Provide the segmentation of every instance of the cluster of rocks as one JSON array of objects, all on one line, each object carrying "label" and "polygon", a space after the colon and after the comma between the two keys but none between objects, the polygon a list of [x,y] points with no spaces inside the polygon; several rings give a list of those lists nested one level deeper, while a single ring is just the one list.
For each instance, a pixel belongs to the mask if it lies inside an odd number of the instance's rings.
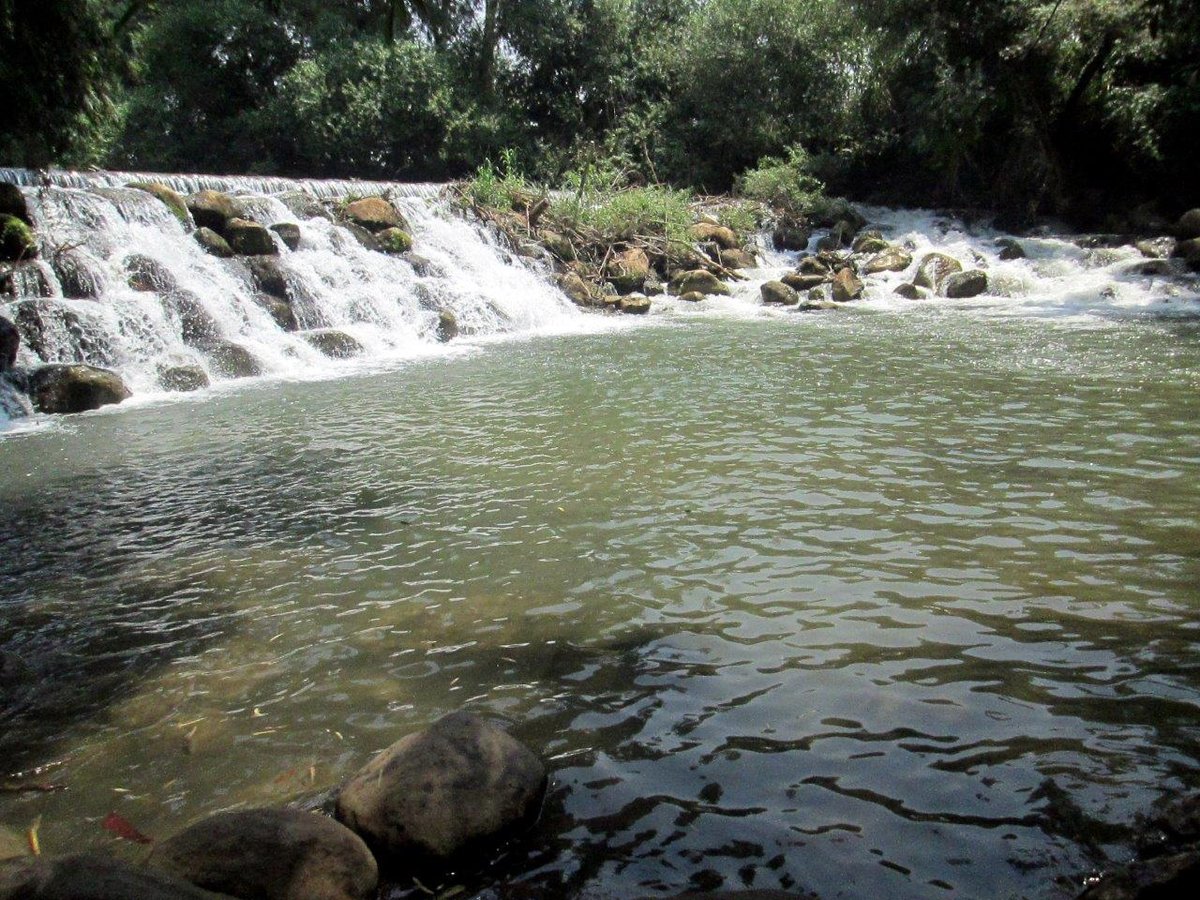
[{"label": "cluster of rocks", "polygon": [[[50,267],[60,283],[64,299],[97,301],[104,279],[87,256],[68,246],[47,254],[46,265],[30,262],[39,252],[23,194],[15,185],[0,184],[0,227],[22,236],[5,245],[3,259],[13,264],[1,273],[0,293],[16,296],[0,320],[0,373],[9,388],[28,395],[34,409],[44,413],[78,413],[121,401],[131,394],[119,375],[107,368],[108,348],[96,344],[76,311],[56,301],[46,267]],[[184,197],[163,183],[138,182],[127,185],[159,199],[206,252],[229,263],[252,288],[254,299],[283,330],[294,333],[330,358],[349,358],[363,353],[364,347],[348,333],[310,321],[288,277],[283,255],[301,248],[302,232],[298,222],[275,223],[268,227],[256,221],[249,204],[231,194],[206,190]],[[249,349],[225,337],[200,296],[180,286],[168,268],[153,258],[133,252],[123,260],[125,281],[132,290],[159,295],[184,344],[202,353],[210,371],[224,378],[260,376],[263,367]],[[411,227],[392,203],[382,196],[362,197],[340,205],[324,205],[303,192],[292,192],[279,198],[300,220],[318,217],[342,224],[367,250],[404,257],[416,270],[427,263],[412,253]],[[17,351],[23,342],[40,359],[51,359],[49,333],[70,332],[92,366],[76,359],[24,371],[16,369]],[[160,364],[157,378],[162,389],[179,392],[201,389],[210,385],[209,372],[199,364]],[[449,341],[459,334],[454,311],[441,309],[435,333],[438,340]]]},{"label": "cluster of rocks", "polygon": [[444,871],[521,834],[537,819],[547,782],[546,770],[535,754],[499,728],[471,714],[458,711],[387,748],[341,787],[333,804],[333,816],[299,809],[260,808],[217,813],[156,844],[142,867],[94,854],[23,859],[0,864],[0,900],[143,900],[241,898],[245,900],[366,900],[377,896],[381,875],[394,880]]}]

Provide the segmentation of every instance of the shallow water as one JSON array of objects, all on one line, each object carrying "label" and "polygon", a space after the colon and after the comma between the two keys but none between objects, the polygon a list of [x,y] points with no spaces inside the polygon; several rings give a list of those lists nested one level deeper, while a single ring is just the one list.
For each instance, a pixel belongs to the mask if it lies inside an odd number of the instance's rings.
[{"label": "shallow water", "polygon": [[112,809],[152,836],[165,836],[208,810],[308,797],[335,784],[392,740],[459,706],[500,718],[550,762],[553,780],[542,823],[489,874],[532,896],[626,897],[717,885],[809,888],[824,897],[1061,897],[1090,869],[1127,851],[1117,830],[1164,795],[1197,785],[1200,594],[1200,326],[1142,318],[1049,321],[931,305],[745,320],[701,315],[600,334],[524,340],[331,381],[259,383],[188,399],[66,418],[0,442],[0,646],[33,668],[0,723],[0,769],[69,786],[60,793],[0,794],[0,826],[21,833],[38,815],[47,852],[117,843],[98,823]]}]

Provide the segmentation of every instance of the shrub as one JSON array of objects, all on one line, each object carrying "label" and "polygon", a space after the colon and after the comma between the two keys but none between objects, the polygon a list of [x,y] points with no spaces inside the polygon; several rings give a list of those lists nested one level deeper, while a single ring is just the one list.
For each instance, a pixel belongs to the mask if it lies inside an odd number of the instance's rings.
[{"label": "shrub", "polygon": [[824,184],[811,173],[811,164],[807,153],[801,146],[796,145],[789,149],[787,160],[776,157],[764,157],[757,166],[743,174],[740,180],[741,193],[746,197],[769,205],[797,217],[823,200]]}]

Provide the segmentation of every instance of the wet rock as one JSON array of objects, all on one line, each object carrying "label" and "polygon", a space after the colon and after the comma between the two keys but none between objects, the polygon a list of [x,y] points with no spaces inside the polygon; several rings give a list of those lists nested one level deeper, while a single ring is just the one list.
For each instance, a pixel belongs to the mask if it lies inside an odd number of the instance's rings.
[{"label": "wet rock", "polygon": [[0,182],[0,216],[7,215],[12,216],[28,224],[32,224],[24,194],[19,186],[6,182]]},{"label": "wet rock", "polygon": [[1185,851],[1148,860],[1138,861],[1113,872],[1079,894],[1079,900],[1167,900],[1167,898],[1191,896],[1200,882],[1200,850],[1190,848]]},{"label": "wet rock", "polygon": [[0,373],[8,372],[14,367],[20,344],[20,333],[15,324],[5,317],[0,317]]},{"label": "wet rock", "polygon": [[890,249],[891,245],[885,240],[880,232],[876,230],[860,233],[854,240],[851,246],[852,252],[860,254],[881,254]]},{"label": "wet rock", "polygon": [[222,338],[215,338],[204,348],[209,356],[211,368],[219,375],[229,378],[257,377],[263,373],[262,366],[249,350],[242,346]]},{"label": "wet rock", "polygon": [[94,299],[99,296],[103,283],[103,276],[99,266],[89,255],[74,249],[67,249],[54,254],[51,260],[51,265],[61,287],[63,296],[69,299]]},{"label": "wet rock", "polygon": [[942,284],[949,276],[963,271],[962,264],[957,260],[943,253],[933,252],[923,257],[920,262],[913,282],[916,286],[925,288],[936,292],[940,290]]},{"label": "wet rock", "polygon": [[118,403],[132,395],[118,374],[109,370],[83,364],[49,364],[34,370],[29,379],[29,394],[34,406],[39,412],[51,414],[72,414],[96,409],[106,405]]},{"label": "wet rock", "polygon": [[986,273],[978,269],[974,269],[949,275],[945,280],[943,285],[945,296],[949,298],[959,299],[975,297],[986,292],[988,288],[988,277]]},{"label": "wet rock", "polygon": [[210,346],[220,337],[220,330],[214,318],[207,312],[201,299],[193,292],[181,289],[168,294],[163,298],[164,306],[172,313],[179,323],[179,331],[182,341],[189,346],[202,349]]},{"label": "wet rock", "polygon": [[1182,240],[1188,240],[1200,238],[1200,208],[1196,208],[1184,212],[1176,224],[1175,231],[1178,238]]},{"label": "wet rock", "polygon": [[186,228],[190,229],[193,224],[186,202],[182,196],[169,187],[161,183],[143,182],[129,183],[128,187],[148,193],[159,199]]},{"label": "wet rock", "polygon": [[315,329],[305,332],[299,332],[299,336],[316,349],[328,357],[339,359],[351,358],[364,352],[364,348],[359,341],[342,331],[335,329]]},{"label": "wet rock", "polygon": [[705,299],[706,295],[697,291],[693,291],[684,293],[679,296],[679,300],[691,303],[697,303],[702,301]]},{"label": "wet rock", "polygon": [[1170,257],[1175,247],[1176,241],[1168,236],[1149,239],[1139,240],[1135,245],[1136,249],[1145,257],[1149,259],[1164,259]]},{"label": "wet rock", "polygon": [[742,244],[733,230],[724,226],[701,222],[692,226],[691,235],[697,242],[714,242],[722,249],[732,250],[741,248]]},{"label": "wet rock", "polygon": [[747,250],[737,249],[728,250],[724,249],[719,251],[717,258],[721,265],[729,269],[739,269],[754,268],[757,262],[755,255]]},{"label": "wet rock", "polygon": [[444,717],[428,729],[405,737],[379,755],[344,786],[336,800],[337,817],[364,838],[388,864],[405,859],[409,854],[435,861],[447,861],[472,848],[513,835],[535,819],[546,785],[546,771],[533,753],[497,727],[469,713],[459,712]]},{"label": "wet rock", "polygon": [[285,272],[277,258],[266,256],[245,258],[244,263],[251,276],[252,282],[257,289],[273,297],[289,302],[291,297],[289,286]]},{"label": "wet rock", "polygon": [[763,304],[775,304],[787,306],[793,306],[799,303],[800,298],[796,289],[781,281],[768,281],[761,285],[760,290]]},{"label": "wet rock", "polygon": [[233,249],[223,237],[215,231],[207,227],[199,227],[194,233],[195,239],[206,252],[218,258],[232,258],[235,254]]},{"label": "wet rock", "polygon": [[633,296],[623,296],[619,299],[618,306],[619,311],[626,314],[643,315],[649,313],[651,306],[651,302],[648,297],[635,295]]},{"label": "wet rock", "polygon": [[215,814],[157,845],[147,862],[149,867],[208,890],[250,900],[366,900],[374,897],[378,881],[378,865],[363,841],[344,826],[324,816],[297,810],[256,809]]},{"label": "wet rock", "polygon": [[162,872],[136,867],[127,862],[94,854],[83,854],[63,857],[40,857],[11,861],[0,866],[0,900],[222,900],[230,900],[226,895],[211,893],[185,881]]},{"label": "wet rock", "polygon": [[834,224],[827,235],[818,241],[817,247],[818,251],[835,251],[843,247],[850,246],[859,226],[843,218]]},{"label": "wet rock", "polygon": [[540,240],[547,250],[560,260],[565,261],[575,260],[577,256],[574,246],[565,236],[553,231],[542,231],[539,236]]},{"label": "wet rock", "polygon": [[311,219],[318,218],[328,220],[332,220],[331,214],[319,201],[301,191],[292,191],[280,195],[276,198],[294,215],[301,219]]},{"label": "wet rock", "polygon": [[158,371],[158,383],[163,390],[175,392],[190,392],[206,388],[210,385],[210,380],[203,368],[197,365],[180,365],[176,366],[159,366]]},{"label": "wet rock", "polygon": [[225,193],[209,190],[205,190],[189,196],[185,202],[197,228],[208,228],[224,236],[227,223],[231,220],[246,217],[241,203]]},{"label": "wet rock", "polygon": [[[86,328],[76,309],[55,300],[23,300],[10,307],[23,344],[39,359],[49,362],[81,362],[88,358],[94,361],[107,361],[110,349],[102,339],[98,339]],[[78,301],[82,305],[88,301]]]},{"label": "wet rock", "polygon": [[914,300],[924,299],[928,297],[929,292],[913,284],[906,283],[897,286],[894,290],[893,293],[905,299]]},{"label": "wet rock", "polygon": [[254,300],[257,305],[267,311],[280,329],[289,332],[296,331],[299,326],[294,310],[289,303],[276,297],[263,293],[255,295]]},{"label": "wet rock", "polygon": [[446,343],[457,337],[459,333],[459,327],[456,314],[451,309],[441,309],[438,314],[438,322],[436,330],[436,337],[439,342]]},{"label": "wet rock", "polygon": [[1147,277],[1164,277],[1177,274],[1174,262],[1168,259],[1149,259],[1135,264],[1126,271],[1131,274]]},{"label": "wet rock", "polygon": [[[796,893],[773,889],[748,889],[744,890],[689,892],[664,898],[660,895],[655,895],[655,900],[818,900],[817,895],[809,892]],[[649,896],[641,900],[652,900]]]},{"label": "wet rock", "polygon": [[359,225],[352,222],[346,222],[343,226],[351,233],[361,246],[368,250],[378,252],[382,252],[382,247],[373,233]]},{"label": "wet rock", "polygon": [[832,284],[832,300],[839,303],[852,301],[862,296],[864,288],[862,281],[858,278],[850,268],[846,267],[839,270],[834,276]]},{"label": "wet rock", "polygon": [[178,286],[177,281],[166,265],[151,257],[141,254],[132,254],[123,261],[129,287],[136,291],[165,293],[176,290]]},{"label": "wet rock", "polygon": [[407,222],[391,203],[382,197],[377,196],[360,199],[350,203],[344,208],[344,215],[347,221],[373,232],[380,232],[390,228],[399,228],[406,231],[410,230]]},{"label": "wet rock", "polygon": [[641,290],[650,272],[650,262],[646,253],[639,248],[632,248],[617,254],[610,266],[608,276],[619,294],[628,294]]},{"label": "wet rock", "polygon": [[996,238],[995,245],[999,251],[999,259],[1003,261],[1008,261],[1026,258],[1027,254],[1023,247],[1016,239],[1006,237]]},{"label": "wet rock", "polygon": [[229,245],[237,255],[250,256],[276,255],[279,251],[270,230],[259,224],[242,218],[233,218],[227,222],[223,233]]},{"label": "wet rock", "polygon": [[772,242],[777,250],[802,251],[806,249],[811,238],[811,229],[794,223],[781,223],[776,225],[772,232]]},{"label": "wet rock", "polygon": [[895,247],[888,247],[886,249],[874,256],[866,262],[863,268],[864,273],[868,275],[889,271],[898,272],[907,269],[912,262],[912,256],[905,250]]},{"label": "wet rock", "polygon": [[576,272],[569,272],[560,276],[556,279],[559,287],[568,298],[577,305],[586,307],[596,305],[596,300],[589,285]]},{"label": "wet rock", "polygon": [[413,239],[407,231],[398,227],[384,229],[375,235],[383,252],[394,255],[402,255],[410,251],[413,245]]},{"label": "wet rock", "polygon": [[442,268],[429,259],[416,253],[408,252],[401,255],[401,258],[413,268],[415,274],[421,277],[427,277],[443,274]]},{"label": "wet rock", "polygon": [[0,261],[14,261],[32,258],[38,255],[38,249],[36,237],[30,225],[18,217],[5,213],[0,215]]},{"label": "wet rock", "polygon": [[805,292],[817,287],[825,283],[829,280],[829,274],[813,274],[787,273],[780,280],[786,285],[799,292]]},{"label": "wet rock", "polygon": [[709,295],[717,294],[728,295],[730,291],[727,285],[710,272],[700,269],[682,273],[672,280],[672,285],[676,293],[681,295],[693,292]]},{"label": "wet rock", "polygon": [[648,296],[655,296],[665,293],[665,287],[654,272],[652,271],[647,277],[643,284],[642,291]]},{"label": "wet rock", "polygon": [[815,256],[809,256],[800,260],[797,267],[797,272],[802,275],[820,275],[828,278],[832,273],[830,266],[826,264],[823,260]]},{"label": "wet rock", "polygon": [[270,226],[270,230],[275,232],[281,239],[288,249],[294,251],[298,248],[301,240],[301,230],[299,225],[295,223],[279,223]]},{"label": "wet rock", "polygon": [[1200,271],[1200,238],[1189,239],[1178,242],[1173,251],[1172,256],[1184,259],[1193,270]]}]

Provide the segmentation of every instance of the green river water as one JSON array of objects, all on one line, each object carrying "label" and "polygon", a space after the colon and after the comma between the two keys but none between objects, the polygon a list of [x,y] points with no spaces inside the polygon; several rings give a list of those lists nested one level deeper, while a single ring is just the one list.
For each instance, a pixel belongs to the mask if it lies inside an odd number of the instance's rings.
[{"label": "green river water", "polygon": [[151,836],[165,836],[211,810],[307,798],[329,789],[395,739],[460,706],[501,719],[548,762],[552,780],[542,821],[489,872],[461,875],[482,896],[629,897],[720,886],[807,888],[825,897],[1067,897],[1087,872],[1129,853],[1124,827],[1162,798],[1200,785],[1200,325],[1147,319],[1018,318],[935,306],[802,317],[671,320],[602,333],[499,343],[334,380],[246,383],[220,393],[92,413],[0,439],[0,646],[30,668],[0,720],[0,776],[65,785],[64,791],[0,794],[0,833],[19,836],[40,816],[42,849],[57,852],[92,846],[138,855],[99,826],[114,810]]}]

